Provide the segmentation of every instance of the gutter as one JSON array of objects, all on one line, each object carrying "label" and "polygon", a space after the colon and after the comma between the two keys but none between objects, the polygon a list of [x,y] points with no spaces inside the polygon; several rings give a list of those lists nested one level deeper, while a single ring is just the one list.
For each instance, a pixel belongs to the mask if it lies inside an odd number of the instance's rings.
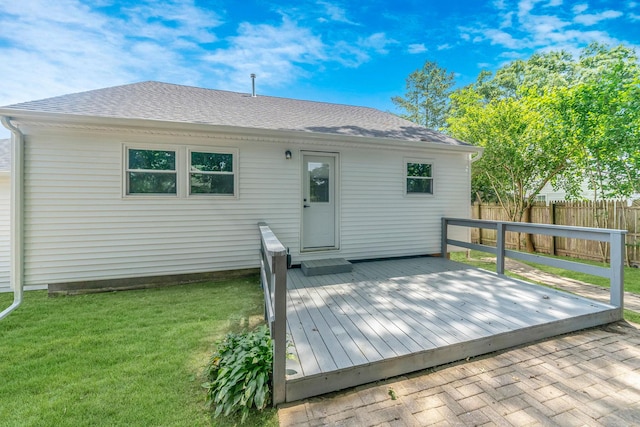
[{"label": "gutter", "polygon": [[11,306],[0,312],[0,320],[6,317],[22,303],[24,291],[23,276],[23,213],[24,209],[23,202],[23,190],[24,170],[23,166],[24,146],[24,135],[16,126],[11,123],[11,117],[1,116],[0,119],[4,127],[12,132],[11,187],[11,234],[10,239],[11,243],[10,282],[14,292],[14,301]]},{"label": "gutter", "polygon": [[479,160],[483,155],[484,150],[482,149],[478,151],[477,151],[475,156],[471,156],[470,159],[470,164],[472,164]]}]

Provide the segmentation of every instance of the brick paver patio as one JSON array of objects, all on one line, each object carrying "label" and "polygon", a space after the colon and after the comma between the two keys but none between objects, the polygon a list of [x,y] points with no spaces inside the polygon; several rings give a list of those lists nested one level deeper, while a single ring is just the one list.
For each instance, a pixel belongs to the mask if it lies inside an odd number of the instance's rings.
[{"label": "brick paver patio", "polygon": [[558,337],[518,348],[423,372],[288,405],[279,409],[280,426],[317,426],[330,425],[359,426],[424,426],[428,425],[499,426],[553,425],[564,426],[625,426],[640,425],[640,328],[625,321]]}]

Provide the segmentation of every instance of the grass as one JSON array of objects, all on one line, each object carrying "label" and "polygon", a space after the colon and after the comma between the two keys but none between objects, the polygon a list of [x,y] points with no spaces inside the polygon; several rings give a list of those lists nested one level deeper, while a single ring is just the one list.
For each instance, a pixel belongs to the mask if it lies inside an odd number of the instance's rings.
[{"label": "grass", "polygon": [[[609,288],[609,279],[601,277],[535,263],[519,261],[538,269],[559,276],[573,279],[603,287],[604,288]],[[483,260],[481,258],[496,257],[491,254],[479,251],[472,250],[470,254],[470,258],[466,258],[466,253],[462,252],[455,252],[451,254],[451,259],[460,262],[471,265],[491,271],[495,271],[495,263]],[[624,267],[624,285],[625,291],[640,295],[640,268]],[[640,314],[629,310],[624,310],[624,318],[629,321],[640,324]],[[598,262],[574,259],[563,257],[558,257],[563,259],[595,265],[603,266],[603,264]],[[518,278],[527,281],[532,281],[511,272],[505,271],[507,276]]]},{"label": "grass", "polygon": [[[111,426],[147,425],[152,426],[220,426],[237,424],[237,419],[212,419],[205,405],[205,391],[201,388],[203,368],[213,351],[215,342],[230,330],[238,331],[261,321],[263,301],[257,278],[214,283],[205,283],[156,289],[52,298],[48,298],[45,291],[26,292],[22,306],[0,322],[0,416],[2,426],[76,426],[80,425]],[[269,410],[263,413],[254,413],[246,425],[278,425],[276,410]],[[0,307],[4,308],[12,302],[12,294],[0,294]]]}]

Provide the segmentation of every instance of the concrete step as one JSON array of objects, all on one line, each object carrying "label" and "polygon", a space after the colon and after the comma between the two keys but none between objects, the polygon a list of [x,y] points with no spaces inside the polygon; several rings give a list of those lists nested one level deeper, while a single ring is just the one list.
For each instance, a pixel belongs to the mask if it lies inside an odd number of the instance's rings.
[{"label": "concrete step", "polygon": [[342,258],[334,258],[330,259],[302,261],[301,266],[304,275],[309,276],[331,274],[351,272],[354,266],[348,261]]}]

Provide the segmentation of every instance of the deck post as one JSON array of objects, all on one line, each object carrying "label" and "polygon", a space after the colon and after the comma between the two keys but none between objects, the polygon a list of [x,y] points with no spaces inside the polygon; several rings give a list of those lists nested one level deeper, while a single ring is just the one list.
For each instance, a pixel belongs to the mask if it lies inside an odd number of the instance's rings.
[{"label": "deck post", "polygon": [[286,401],[286,353],[287,349],[286,340],[286,317],[287,265],[286,254],[273,256],[273,268],[275,277],[274,302],[274,325],[272,338],[274,343],[273,366],[273,402],[274,406]]},{"label": "deck post", "polygon": [[443,217],[442,216],[441,223],[441,257],[446,258],[447,256],[447,238],[448,240],[447,233],[448,223],[447,218]]},{"label": "deck post", "polygon": [[273,370],[272,374],[273,388],[272,404],[275,406],[286,401],[286,354],[287,350],[286,333],[287,257],[286,249],[265,222],[259,222],[258,226],[261,234],[261,280],[264,292],[265,304],[265,318],[269,326],[273,348]]},{"label": "deck post", "polygon": [[503,275],[505,266],[505,236],[506,224],[502,222],[498,222],[496,225],[496,270],[498,274]]},{"label": "deck post", "polygon": [[623,233],[619,233],[612,232],[610,235],[610,267],[611,271],[610,282],[610,304],[621,309],[623,308],[624,290],[624,254],[625,236]]}]

